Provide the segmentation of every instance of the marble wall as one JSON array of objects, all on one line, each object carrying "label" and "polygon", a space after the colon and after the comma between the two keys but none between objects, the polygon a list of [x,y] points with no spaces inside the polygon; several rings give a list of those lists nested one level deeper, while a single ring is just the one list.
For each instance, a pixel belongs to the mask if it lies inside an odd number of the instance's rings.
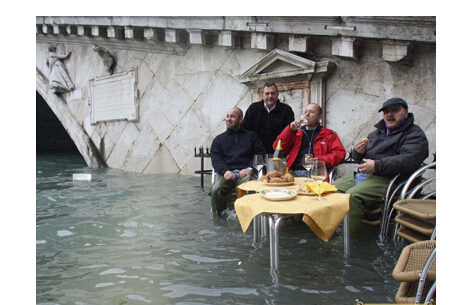
[{"label": "marble wall", "polygon": [[[76,44],[66,43],[66,51],[72,51],[71,57],[64,62],[77,90],[63,95],[66,106],[94,143],[109,167],[145,173],[171,172],[191,175],[200,168],[200,159],[194,157],[194,147],[209,147],[214,137],[225,130],[224,116],[229,108],[238,105],[244,112],[255,99],[250,89],[235,78],[257,63],[269,51],[197,45],[188,46],[185,52],[155,52],[110,48],[110,52],[117,60],[114,74],[134,68],[138,70],[139,122],[115,121],[91,125],[88,101],[88,83],[90,79],[101,76],[103,69],[101,60],[88,44]],[[347,150],[351,147],[354,141],[367,135],[382,116],[377,111],[386,99],[396,96],[406,99],[419,125],[425,130],[430,142],[430,152],[436,151],[436,49],[432,47],[416,47],[413,51],[413,61],[410,66],[389,64],[382,59],[382,45],[378,43],[361,43],[358,60],[340,58],[331,55],[331,39],[325,37],[316,43],[316,61],[331,61],[338,65],[326,81],[326,126],[338,132]],[[281,100],[292,106],[298,118],[302,111],[301,90],[281,93]],[[49,71],[45,64],[48,43],[37,43],[36,54],[37,70],[48,77]],[[210,169],[210,159],[206,160],[206,168]]]}]

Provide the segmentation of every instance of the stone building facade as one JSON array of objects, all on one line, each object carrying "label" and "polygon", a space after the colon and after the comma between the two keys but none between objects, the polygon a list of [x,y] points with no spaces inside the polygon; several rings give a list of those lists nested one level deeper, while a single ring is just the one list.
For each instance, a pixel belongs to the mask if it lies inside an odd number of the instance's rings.
[{"label": "stone building facade", "polygon": [[[346,149],[350,149],[355,141],[367,135],[381,118],[378,109],[386,99],[397,96],[405,99],[415,116],[415,122],[423,128],[429,139],[431,152],[436,152],[436,17],[329,17],[36,17],[36,89],[50,107],[65,128],[89,166],[103,166],[144,173],[178,173],[191,175],[200,168],[200,160],[194,156],[194,147],[209,147],[214,137],[225,130],[225,114],[230,107],[238,106],[245,112],[249,105],[261,98],[263,84],[268,81],[277,83],[280,90],[280,100],[290,105],[298,118],[308,102],[314,102],[323,106],[325,114],[324,124],[338,133]],[[50,87],[52,75],[46,62],[49,57],[49,46],[55,46],[58,53],[70,55],[62,61],[76,90],[54,94]],[[106,75],[108,58],[114,60],[111,73]],[[94,50],[94,45],[108,51],[105,56]],[[117,94],[115,83],[123,84]],[[129,104],[121,105],[123,95]]]}]

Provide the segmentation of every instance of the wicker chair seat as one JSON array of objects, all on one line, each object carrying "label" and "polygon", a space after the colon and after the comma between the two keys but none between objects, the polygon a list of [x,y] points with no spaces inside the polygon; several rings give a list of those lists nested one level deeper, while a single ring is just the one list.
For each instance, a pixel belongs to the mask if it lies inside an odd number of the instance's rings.
[{"label": "wicker chair seat", "polygon": [[[411,282],[402,282],[400,285],[395,297],[395,299],[397,303],[409,304],[414,304],[415,302],[416,295],[419,282],[420,281],[415,281]],[[425,283],[424,289],[423,289],[421,302],[424,304],[427,293],[433,284],[435,282],[427,280]]]},{"label": "wicker chair seat", "polygon": [[[405,282],[408,281],[418,281],[421,273],[431,253],[436,246],[436,240],[429,240],[414,243],[409,245],[405,247],[401,253],[398,261],[393,271],[393,278],[397,281]],[[436,281],[436,257],[432,263],[428,271],[427,276],[427,280],[432,281]]]},{"label": "wicker chair seat", "polygon": [[395,217],[395,222],[396,222],[406,227],[425,235],[429,237],[431,236],[434,230],[435,226],[435,224],[423,221],[413,217],[407,214],[401,214]]},{"label": "wicker chair seat", "polygon": [[394,204],[394,209],[401,211],[401,212],[409,214],[417,218],[428,220],[436,219],[436,200],[431,200],[409,199],[404,199],[406,200],[401,200],[395,203]]}]

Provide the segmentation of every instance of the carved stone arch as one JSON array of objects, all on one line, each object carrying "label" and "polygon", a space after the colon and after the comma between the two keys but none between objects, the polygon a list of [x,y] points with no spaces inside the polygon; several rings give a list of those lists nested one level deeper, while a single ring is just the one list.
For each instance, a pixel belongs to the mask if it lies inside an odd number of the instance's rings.
[{"label": "carved stone arch", "polygon": [[[325,81],[327,77],[335,67],[334,63],[328,61],[322,62],[316,62],[295,54],[277,49],[275,49],[268,54],[241,75],[237,76],[238,80],[249,87],[251,91],[252,101],[262,100],[263,86],[266,83],[271,82],[276,84],[280,93],[286,91],[292,92],[302,90],[300,103],[303,110],[309,103],[315,103],[319,105],[324,109],[323,120],[324,126],[326,121],[325,100]],[[295,113],[296,117],[300,115]]]},{"label": "carved stone arch", "polygon": [[84,159],[88,166],[93,167],[107,167],[107,166],[97,148],[88,135],[85,130],[67,108],[66,104],[61,97],[51,92],[48,80],[42,72],[36,69],[36,90],[46,102],[66,130]]}]

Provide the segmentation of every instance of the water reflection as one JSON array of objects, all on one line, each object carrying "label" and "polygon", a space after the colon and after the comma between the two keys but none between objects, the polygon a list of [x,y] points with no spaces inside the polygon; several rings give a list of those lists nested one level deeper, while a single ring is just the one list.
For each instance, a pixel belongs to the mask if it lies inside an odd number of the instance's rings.
[{"label": "water reflection", "polygon": [[[336,235],[327,243],[320,240],[304,224],[285,224],[280,231],[280,271],[270,272],[268,239],[254,245],[252,230],[243,235],[234,212],[219,218],[210,213],[210,197],[199,188],[199,178],[174,175],[145,175],[110,169],[88,169],[79,156],[37,156],[36,179],[36,299],[38,304],[138,304],[151,302],[155,304],[224,304],[228,303],[251,304],[352,304],[357,298],[366,303],[393,302],[398,285],[391,276],[399,251],[376,241],[379,229],[368,227],[362,236],[351,238],[351,258],[346,262],[343,257],[343,238]],[[72,181],[72,173],[92,173],[92,181]]]}]

